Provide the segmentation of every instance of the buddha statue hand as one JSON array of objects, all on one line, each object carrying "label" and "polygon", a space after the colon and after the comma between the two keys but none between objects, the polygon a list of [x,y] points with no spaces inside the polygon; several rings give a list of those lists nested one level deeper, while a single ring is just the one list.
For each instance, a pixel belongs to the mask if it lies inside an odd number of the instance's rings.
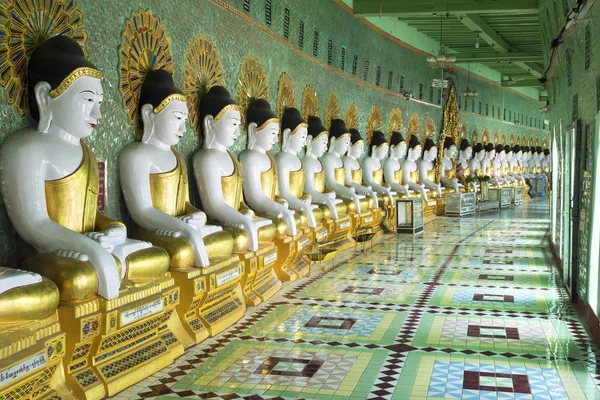
[{"label": "buddha statue hand", "polygon": [[58,250],[53,253],[59,257],[62,257],[75,259],[79,261],[85,262],[89,261],[89,259],[88,255],[82,252],[71,250]]},{"label": "buddha statue hand", "polygon": [[93,240],[99,244],[105,249],[110,251],[117,245],[124,243],[127,238],[126,235],[126,229],[120,226],[115,226],[100,232],[87,232],[83,234]]},{"label": "buddha statue hand", "polygon": [[182,231],[171,230],[165,229],[159,229],[155,231],[156,236],[170,237],[174,238],[183,237],[189,241],[191,245],[194,250],[195,256],[195,265],[202,267],[206,267],[209,265],[209,261],[208,257],[204,243],[202,239],[203,235],[198,235],[196,231],[198,228],[190,224],[190,231],[186,232]]},{"label": "buddha statue hand", "polygon": [[181,216],[178,217],[180,220],[193,227],[197,229],[202,227],[205,226],[207,221],[207,217],[205,213],[198,211],[200,212],[195,212]]},{"label": "buddha statue hand", "polygon": [[284,198],[278,197],[276,200],[276,202],[280,204],[286,208],[287,209],[289,209],[289,203]]},{"label": "buddha statue hand", "polygon": [[194,227],[197,231],[203,238],[214,233],[219,232],[223,230],[222,227],[215,225],[205,225],[201,227]]},{"label": "buddha statue hand", "polygon": [[274,218],[278,218],[279,219],[283,218],[283,214],[279,212],[269,211],[265,211],[264,214]]}]

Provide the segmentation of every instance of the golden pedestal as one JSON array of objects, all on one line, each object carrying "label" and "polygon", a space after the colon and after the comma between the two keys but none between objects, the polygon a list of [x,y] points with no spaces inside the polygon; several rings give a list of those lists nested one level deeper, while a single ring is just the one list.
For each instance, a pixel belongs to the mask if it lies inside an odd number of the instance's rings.
[{"label": "golden pedestal", "polygon": [[77,398],[96,399],[114,395],[118,392],[142,380],[172,363],[175,358],[183,354],[183,343],[190,340],[181,323],[175,310],[179,303],[180,289],[175,284],[173,279],[168,275],[148,283],[122,289],[117,299],[106,300],[98,296],[91,299],[75,303],[61,303],[58,310],[61,323],[67,333],[67,341],[65,361],[69,386],[74,390]]},{"label": "golden pedestal", "polygon": [[65,381],[63,361],[65,355],[66,343],[65,333],[61,329],[58,316],[55,312],[53,315],[41,320],[15,326],[6,326],[0,325],[0,399],[69,399],[74,398],[67,387]]},{"label": "golden pedestal", "polygon": [[189,268],[184,270],[171,272],[176,284],[181,288],[181,294],[180,303],[177,307],[178,314],[186,331],[194,340],[191,344],[200,342],[209,336],[213,336],[221,332],[243,317],[246,308],[240,284],[243,274],[243,264],[236,255],[211,260],[208,268]]},{"label": "golden pedestal", "polygon": [[274,269],[277,276],[280,281],[294,281],[308,274],[309,265],[302,259],[302,255],[307,249],[311,242],[310,237],[301,231],[292,237],[288,235],[282,238],[275,238],[274,242],[277,249],[277,259],[275,263]]},{"label": "golden pedestal", "polygon": [[328,231],[327,240],[335,242],[335,247],[341,250],[349,248],[355,243],[352,235],[353,227],[353,223],[351,218],[348,214],[344,216],[339,216],[338,220],[331,219],[323,220],[323,225]]},{"label": "golden pedestal", "polygon": [[249,252],[240,255],[240,259],[243,261],[244,267],[241,283],[242,290],[246,304],[249,306],[255,306],[272,297],[282,286],[281,282],[277,277],[274,269],[275,263],[278,258],[278,254],[274,244],[262,244],[256,252]]}]

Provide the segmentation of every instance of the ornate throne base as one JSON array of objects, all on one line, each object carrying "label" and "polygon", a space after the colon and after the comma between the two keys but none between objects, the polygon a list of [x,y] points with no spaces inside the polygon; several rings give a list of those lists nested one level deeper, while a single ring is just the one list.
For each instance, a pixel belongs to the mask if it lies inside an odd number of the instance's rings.
[{"label": "ornate throne base", "polygon": [[275,238],[274,242],[277,249],[277,260],[274,269],[277,276],[280,281],[294,281],[308,274],[310,266],[305,261],[302,256],[308,249],[311,242],[311,237],[301,232],[294,236],[286,236],[282,238]]},{"label": "ornate throne base", "polygon": [[57,313],[42,320],[12,327],[0,326],[0,399],[47,399],[54,398],[70,399],[74,397],[66,387],[63,362],[66,346],[65,334],[61,329]]},{"label": "ornate throne base", "polygon": [[246,308],[240,284],[243,273],[243,264],[236,255],[212,260],[208,268],[192,268],[171,272],[176,284],[181,288],[181,296],[177,311],[184,327],[193,340],[189,343],[184,343],[185,346],[201,342],[209,336],[214,336],[227,328],[242,317]]},{"label": "ornate throne base", "polygon": [[243,261],[244,269],[241,282],[241,286],[245,301],[247,306],[255,306],[271,298],[274,294],[278,292],[282,285],[275,272],[274,267],[279,255],[278,254],[274,244],[267,244],[263,243],[256,252],[251,252],[240,254],[240,260]]},{"label": "ornate throne base", "polygon": [[190,340],[179,319],[175,309],[179,302],[180,290],[171,277],[167,275],[149,283],[131,287],[121,290],[119,297],[112,300],[106,300],[97,296],[85,301],[74,303],[61,303],[58,311],[61,323],[67,333],[66,355],[65,360],[68,385],[74,390],[76,398],[95,399],[111,396],[151,375],[155,372],[172,363],[175,358],[183,354],[183,343]]}]

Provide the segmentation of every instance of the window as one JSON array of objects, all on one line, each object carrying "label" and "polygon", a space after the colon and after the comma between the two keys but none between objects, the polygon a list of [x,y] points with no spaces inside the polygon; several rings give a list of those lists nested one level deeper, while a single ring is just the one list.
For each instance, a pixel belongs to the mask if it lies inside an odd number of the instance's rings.
[{"label": "window", "polygon": [[266,0],[265,3],[265,21],[266,25],[270,26],[272,22],[272,0]]},{"label": "window", "polygon": [[318,57],[318,52],[319,36],[319,32],[317,31],[314,32],[313,49],[313,55],[314,57]]},{"label": "window", "polygon": [[578,94],[574,94],[576,95],[573,95],[572,104],[572,122],[575,123],[576,123],[579,118],[578,99]]},{"label": "window", "polygon": [[478,111],[481,116],[482,114],[482,102],[479,102],[478,105]]},{"label": "window", "polygon": [[286,7],[285,9],[284,20],[284,29],[283,27],[284,37],[285,39],[289,39],[289,35],[290,17],[290,12],[289,8]]},{"label": "window", "polygon": [[475,113],[475,101],[473,98],[472,103],[472,113]]},{"label": "window", "polygon": [[489,110],[488,105],[486,102],[485,109],[485,115],[488,116],[489,116]]},{"label": "window", "polygon": [[438,102],[437,100],[438,105],[441,105],[442,103],[442,89],[438,89],[438,94],[437,92],[438,96],[437,98]]},{"label": "window", "polygon": [[344,71],[345,71],[346,59],[346,47],[342,47],[341,56],[341,70]]},{"label": "window", "polygon": [[300,21],[299,26],[299,42],[298,47],[301,49],[303,49],[304,43],[304,22],[302,21]]},{"label": "window", "polygon": [[422,100],[423,98],[423,93],[424,85],[421,83],[419,83],[419,99]]},{"label": "window", "polygon": [[355,76],[356,76],[357,71],[358,55],[356,54],[354,54],[353,58],[352,71],[352,75]]},{"label": "window", "polygon": [[465,98],[464,101],[464,110],[466,111],[468,108],[468,98]]},{"label": "window", "polygon": [[393,72],[391,71],[389,71],[388,76],[388,83],[387,88],[388,90],[392,90],[393,76]]},{"label": "window", "polygon": [[512,121],[512,111],[509,110],[509,116],[508,120],[509,122]]},{"label": "window", "polygon": [[381,76],[381,68],[379,65],[376,70],[376,80],[375,82],[376,86],[380,86]]},{"label": "window", "polygon": [[462,108],[462,100],[460,96],[458,96],[458,107],[460,111]]},{"label": "window", "polygon": [[497,118],[500,119],[501,117],[501,109],[502,108],[498,107],[498,114]]},{"label": "window", "polygon": [[244,0],[243,3],[243,9],[245,12],[249,12],[250,10],[250,0]]},{"label": "window", "polygon": [[363,78],[364,81],[368,81],[369,71],[369,61],[367,60],[365,60],[365,64]]},{"label": "window", "polygon": [[492,118],[495,117],[494,105],[492,105],[491,108],[491,114]]},{"label": "window", "polygon": [[433,87],[430,87],[429,100],[429,102],[433,104],[433,103],[434,98],[433,100],[434,93],[433,95],[434,90]]},{"label": "window", "polygon": [[327,61],[328,65],[332,65],[333,49],[333,43],[332,39],[329,39],[328,42],[328,48]]},{"label": "window", "polygon": [[567,81],[569,88],[572,84],[572,55],[571,51],[567,48],[566,57],[566,65]]},{"label": "window", "polygon": [[520,119],[520,123],[523,124],[524,122],[523,118],[523,114],[521,114]]},{"label": "window", "polygon": [[506,109],[504,109],[503,116],[503,120],[506,121]]},{"label": "window", "polygon": [[404,92],[405,79],[404,75],[401,75],[400,78],[400,92]]},{"label": "window", "polygon": [[590,64],[591,54],[591,24],[592,23],[588,22],[585,27],[585,50],[584,55],[585,53],[585,70],[589,69]]},{"label": "window", "polygon": [[533,125],[533,117],[529,117],[529,126],[532,127]]}]

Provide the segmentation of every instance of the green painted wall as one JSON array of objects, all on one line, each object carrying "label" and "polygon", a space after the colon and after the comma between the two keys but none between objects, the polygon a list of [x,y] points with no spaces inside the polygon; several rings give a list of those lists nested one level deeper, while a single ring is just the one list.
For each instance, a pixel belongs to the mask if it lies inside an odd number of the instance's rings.
[{"label": "green painted wall", "polygon": [[[157,0],[125,1],[103,1],[100,8],[97,2],[79,0],[78,4],[84,16],[84,24],[89,35],[87,47],[91,59],[104,73],[105,100],[102,111],[103,116],[93,136],[87,140],[97,157],[107,161],[107,215],[124,220],[128,219],[118,182],[118,156],[124,146],[135,140],[135,133],[123,109],[119,87],[118,54],[122,31],[127,18],[141,7],[151,9],[166,27],[174,58],[175,82],[182,86],[184,57],[188,46],[197,34],[207,34],[213,41],[221,55],[227,88],[234,90],[239,65],[248,54],[257,57],[266,68],[271,102],[275,104],[278,80],[282,72],[287,72],[294,82],[296,97],[300,102],[303,88],[310,83],[318,91],[323,114],[328,93],[336,90],[343,113],[350,102],[356,102],[359,111],[360,127],[364,131],[371,106],[377,103],[383,111],[385,121],[393,107],[401,107],[406,122],[414,111],[422,121],[432,117],[439,129],[443,111],[439,106],[404,100],[387,92],[388,72],[393,71],[392,92],[400,93],[400,76],[405,75],[405,90],[413,88],[418,98],[418,83],[424,83],[424,100],[429,101],[429,89],[432,79],[440,77],[442,71],[429,69],[423,57],[382,36],[357,20],[332,0],[272,0],[272,26],[265,26],[265,0],[250,0],[250,13],[242,12],[243,0],[218,1],[214,0],[178,0],[175,8],[173,3]],[[492,84],[471,78],[471,87],[479,91],[484,115],[486,103],[495,107],[505,107],[512,117],[515,112],[541,121],[543,117],[538,112],[540,104]],[[480,133],[485,126],[493,130],[541,135],[548,134],[541,130],[505,122],[500,119],[480,116],[476,107],[475,113],[467,112],[460,117],[468,124],[469,133],[476,127]],[[16,267],[13,229],[1,204],[0,209],[0,264]],[[29,124],[30,120],[20,117],[5,99],[4,92],[0,88],[0,141],[4,140],[10,133]],[[189,128],[178,148],[188,158],[198,149],[198,138]],[[353,78],[340,70],[342,45],[347,48],[346,72],[351,73],[353,55],[358,54],[357,77]],[[289,41],[284,39],[284,15],[286,6],[290,11]],[[298,48],[298,35],[300,20],[304,21],[305,33],[303,50]],[[319,30],[318,61],[312,57],[314,30]],[[460,93],[466,87],[466,76],[460,72],[456,77]],[[333,41],[332,66],[327,68],[328,43],[329,38]],[[370,86],[363,83],[365,60],[371,62],[367,79]],[[376,87],[375,76],[378,65],[382,69],[380,86]],[[233,150],[237,154],[246,143],[242,139]],[[233,12],[227,5],[241,11],[242,17]]]},{"label": "green painted wall", "polygon": [[[600,108],[600,90],[598,77],[600,57],[600,26],[596,22],[600,16],[600,2],[596,2],[586,16],[581,16],[584,20],[574,25],[563,38],[563,44],[557,49],[553,66],[548,77],[548,91],[550,100],[549,117],[551,129],[556,128],[558,140],[564,139],[559,134],[561,125],[564,131],[577,120],[581,128],[577,133],[581,143],[576,152],[581,156],[580,163],[575,167],[576,186],[582,187],[584,170],[593,174],[593,165],[598,162],[596,153],[592,152],[594,142],[598,141],[594,119]],[[557,37],[565,24],[565,12],[563,1],[549,0],[540,0],[541,31],[543,38],[545,59],[548,66],[551,58],[550,42]],[[589,252],[598,252],[597,243],[593,245],[581,239],[578,243],[574,243],[574,250],[580,254],[578,265],[578,294],[584,302],[594,304],[594,310],[598,316],[597,299],[591,300],[587,298],[591,288],[595,287],[592,292],[599,293],[596,289],[599,283],[588,281],[590,268],[598,269],[598,265],[589,265]],[[600,215],[600,210],[593,210],[583,200],[580,204],[580,215],[590,215],[589,222],[580,226],[580,235],[590,230],[596,215],[596,221]],[[567,0],[567,10],[573,9],[577,3],[573,0]],[[582,199],[593,194],[580,191]],[[600,196],[598,187],[594,196]],[[592,176],[592,182],[598,177]],[[577,96],[576,105],[574,100]]]}]

